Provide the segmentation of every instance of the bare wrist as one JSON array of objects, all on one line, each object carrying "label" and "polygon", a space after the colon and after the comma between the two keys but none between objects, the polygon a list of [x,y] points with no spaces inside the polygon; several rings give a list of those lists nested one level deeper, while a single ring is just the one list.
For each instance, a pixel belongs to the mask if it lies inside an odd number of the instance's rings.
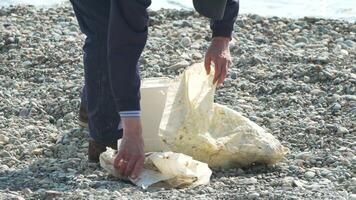
[{"label": "bare wrist", "polygon": [[141,118],[139,117],[126,117],[121,119],[122,121],[122,123],[124,135],[141,135],[142,133],[142,129]]},{"label": "bare wrist", "polygon": [[230,37],[226,37],[216,36],[218,37],[213,37],[212,40],[212,42],[220,42],[227,43],[228,44],[231,40],[231,38]]}]

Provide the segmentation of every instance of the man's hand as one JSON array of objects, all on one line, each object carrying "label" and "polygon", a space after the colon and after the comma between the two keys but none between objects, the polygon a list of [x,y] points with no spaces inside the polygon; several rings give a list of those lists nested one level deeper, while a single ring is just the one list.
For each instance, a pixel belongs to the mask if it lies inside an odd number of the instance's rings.
[{"label": "man's hand", "polygon": [[205,67],[207,74],[210,74],[211,66],[211,62],[213,62],[215,67],[214,82],[213,80],[214,85],[217,81],[218,84],[222,84],[224,81],[226,77],[228,70],[229,65],[231,65],[231,57],[229,48],[229,44],[230,38],[222,37],[214,37],[206,53],[205,58]]},{"label": "man's hand", "polygon": [[142,127],[140,118],[134,118],[128,117],[126,118],[122,118],[123,130],[124,131],[120,146],[118,155],[116,157],[114,162],[114,166],[119,170],[120,174],[126,177],[130,176],[131,178],[136,179],[141,171],[143,167],[145,157],[144,156],[144,144],[142,134]]}]

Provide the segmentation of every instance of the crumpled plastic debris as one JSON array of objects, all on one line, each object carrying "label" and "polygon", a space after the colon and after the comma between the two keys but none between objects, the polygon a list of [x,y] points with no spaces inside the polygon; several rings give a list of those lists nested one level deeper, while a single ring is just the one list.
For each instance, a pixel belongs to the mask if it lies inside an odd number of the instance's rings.
[{"label": "crumpled plastic debris", "polygon": [[[167,152],[151,152],[146,154],[144,165],[144,168],[140,174],[136,179],[128,178],[134,184],[144,189],[157,188],[173,188],[194,187],[200,185],[204,185],[209,183],[212,172],[206,163],[203,163],[195,160],[191,157],[181,153]],[[121,176],[117,169],[113,166],[117,151],[108,147],[107,150],[100,155],[100,164],[107,172],[115,177],[128,180],[126,178]],[[118,143],[120,147],[120,139]]]},{"label": "crumpled plastic debris", "polygon": [[198,63],[186,69],[182,75],[171,83],[168,89],[165,107],[160,125],[159,135],[166,146],[172,151],[182,153],[191,156],[195,159],[206,163],[213,168],[226,168],[247,166],[256,163],[274,164],[283,158],[283,156],[289,152],[289,149],[283,146],[275,137],[253,122],[239,113],[227,107],[214,102],[214,95],[216,87],[213,83],[213,71],[207,76],[203,63]]}]

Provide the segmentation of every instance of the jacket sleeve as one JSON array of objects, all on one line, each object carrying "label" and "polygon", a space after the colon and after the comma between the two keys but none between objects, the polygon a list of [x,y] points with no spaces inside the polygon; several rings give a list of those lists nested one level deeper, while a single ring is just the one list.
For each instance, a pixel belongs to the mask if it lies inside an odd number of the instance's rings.
[{"label": "jacket sleeve", "polygon": [[148,30],[148,17],[147,8],[150,4],[152,0],[111,0],[108,35],[108,63],[109,67],[108,72],[113,97],[117,111],[119,112],[121,116],[135,116],[139,115],[140,107],[140,78],[138,62],[147,40]]},{"label": "jacket sleeve", "polygon": [[223,37],[231,37],[233,29],[234,24],[236,20],[239,10],[239,0],[228,0],[227,2],[223,19],[219,20],[211,20],[210,25],[212,32],[212,37],[222,36]]}]

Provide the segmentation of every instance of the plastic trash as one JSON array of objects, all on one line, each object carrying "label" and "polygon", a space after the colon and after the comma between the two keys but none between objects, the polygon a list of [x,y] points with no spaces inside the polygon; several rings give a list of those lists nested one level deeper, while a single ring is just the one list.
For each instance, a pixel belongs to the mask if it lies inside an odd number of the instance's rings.
[{"label": "plastic trash", "polygon": [[[212,172],[209,168],[207,164],[195,160],[191,157],[180,153],[168,152],[153,152],[151,153],[146,153],[144,168],[138,177],[135,179],[127,179],[136,185],[145,189],[153,188],[157,187],[162,188],[180,188],[189,186],[194,187],[200,185],[204,185],[209,183]],[[126,179],[121,176],[113,164],[117,151],[108,147],[107,150],[100,155],[100,164],[107,172],[116,177],[123,179]],[[120,146],[120,139],[117,145]]]},{"label": "plastic trash", "polygon": [[147,78],[142,80],[141,87],[141,98],[142,120],[143,132],[144,134],[145,152],[149,152],[162,151],[164,147],[158,135],[160,122],[162,117],[166,99],[166,93],[171,79],[159,77],[154,78]]},{"label": "plastic trash", "polygon": [[272,135],[256,124],[232,109],[214,102],[214,95],[216,87],[213,83],[213,72],[207,75],[202,62],[187,68],[181,76],[174,81],[171,82],[167,92],[166,102],[160,125],[159,135],[166,146],[172,151],[182,153],[191,156],[195,159],[206,163],[213,168],[224,168],[248,166],[253,163],[258,163],[273,164],[282,159],[285,154],[289,152],[288,148],[282,146],[280,142]]}]

